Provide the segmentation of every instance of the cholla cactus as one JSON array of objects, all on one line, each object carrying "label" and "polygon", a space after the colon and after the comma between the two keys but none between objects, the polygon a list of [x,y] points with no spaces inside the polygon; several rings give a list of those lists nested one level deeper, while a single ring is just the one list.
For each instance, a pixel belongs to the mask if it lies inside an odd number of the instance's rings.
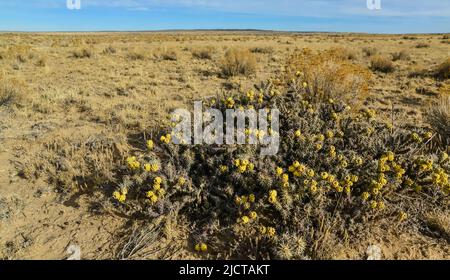
[{"label": "cholla cactus", "polygon": [[[280,146],[278,154],[263,158],[259,157],[259,147],[254,145],[194,145],[174,145],[169,142],[155,139],[151,148],[144,151],[136,151],[118,172],[115,177],[123,182],[117,186],[128,189],[125,198],[122,192],[116,195],[121,201],[112,199],[119,210],[152,218],[176,212],[198,232],[208,226],[208,243],[203,236],[192,245],[204,253],[222,255],[219,239],[227,240],[226,256],[233,257],[299,259],[307,258],[306,253],[314,257],[319,255],[316,251],[327,246],[317,243],[321,234],[347,235],[347,228],[351,225],[355,235],[362,225],[356,227],[354,223],[364,223],[375,217],[395,218],[400,213],[407,213],[411,218],[416,208],[410,206],[411,200],[402,201],[403,194],[411,195],[426,204],[430,196],[444,205],[450,190],[449,179],[450,165],[448,156],[432,149],[424,149],[428,140],[433,134],[421,128],[395,128],[377,119],[375,109],[354,110],[340,100],[333,100],[331,92],[311,96],[311,85],[303,80],[301,75],[297,75],[286,84],[278,80],[272,80],[258,85],[252,93],[218,97],[207,102],[223,112],[231,107],[278,108],[280,112]],[[156,131],[152,134],[162,136],[167,140],[168,131]],[[395,220],[400,225],[410,223],[412,219]],[[153,183],[159,177],[158,189]],[[202,244],[208,244],[207,250],[202,250]],[[152,168],[152,164],[159,164],[158,168]]]},{"label": "cholla cactus", "polygon": [[283,233],[277,241],[277,244],[274,250],[274,254],[276,258],[284,260],[294,260],[292,259],[298,260],[306,258],[304,255],[306,247],[306,242],[302,237],[297,234]]}]

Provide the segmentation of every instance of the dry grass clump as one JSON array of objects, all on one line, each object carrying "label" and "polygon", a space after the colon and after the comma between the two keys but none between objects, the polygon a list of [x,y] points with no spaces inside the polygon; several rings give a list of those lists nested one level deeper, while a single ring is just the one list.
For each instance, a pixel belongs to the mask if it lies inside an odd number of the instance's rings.
[{"label": "dry grass clump", "polygon": [[4,75],[0,73],[0,106],[23,105],[23,104],[27,97],[26,86],[24,82],[14,78],[8,78],[4,77]]},{"label": "dry grass clump", "polygon": [[419,48],[428,48],[431,46],[427,43],[423,43],[423,42],[418,44],[414,47]]},{"label": "dry grass clump", "polygon": [[449,57],[442,63],[437,66],[432,72],[433,72],[432,76],[433,76],[437,79],[442,79],[442,80],[450,78],[450,57]]},{"label": "dry grass clump", "polygon": [[129,237],[118,250],[117,258],[121,260],[166,259],[173,259],[173,255],[185,246],[185,241],[189,236],[189,230],[183,221],[178,218],[176,212],[174,211],[165,216],[154,219],[149,223],[135,221],[128,232]]},{"label": "dry grass clump", "polygon": [[317,102],[322,102],[332,98],[343,100],[354,105],[366,97],[368,90],[368,82],[371,77],[370,72],[363,67],[349,61],[347,55],[343,56],[341,51],[334,49],[319,53],[314,53],[308,49],[303,49],[288,59],[287,75],[285,79],[288,83],[294,81],[301,80],[300,86],[307,89]]},{"label": "dry grass clump", "polygon": [[446,95],[442,95],[439,99],[428,111],[428,121],[433,129],[439,134],[441,142],[445,145],[450,145],[450,96]]},{"label": "dry grass clump", "polygon": [[386,57],[377,55],[373,57],[370,62],[370,68],[374,71],[382,72],[385,73],[389,73],[394,71],[395,69],[395,67],[391,60]]},{"label": "dry grass clump", "polygon": [[175,61],[178,59],[178,55],[176,51],[172,50],[165,52],[161,54],[161,58],[164,60]]},{"label": "dry grass clump", "polygon": [[114,179],[114,175],[113,170],[115,165],[119,163],[128,150],[128,145],[126,142],[126,137],[119,133],[105,132],[96,132],[91,129],[75,133],[66,133],[62,130],[45,141],[41,144],[46,148],[27,160],[20,168],[22,176],[30,179],[39,178],[45,179],[50,183],[60,188],[64,191],[76,191],[85,190],[87,186],[92,187],[100,187],[106,182]]},{"label": "dry grass clump", "polygon": [[355,60],[357,57],[357,55],[355,51],[351,49],[342,47],[336,47],[338,48],[333,48],[332,53],[333,51],[333,55],[341,59],[342,60]]},{"label": "dry grass clump", "polygon": [[410,60],[411,58],[408,52],[404,50],[401,50],[401,51],[393,53],[392,54],[392,61],[405,60]]},{"label": "dry grass clump", "polygon": [[11,54],[17,61],[21,63],[25,63],[28,59],[32,59],[33,58],[33,54],[30,46],[22,45],[17,45],[15,46],[11,46],[10,49]]},{"label": "dry grass clump", "polygon": [[154,52],[154,57],[160,60],[175,61],[177,61],[178,57],[178,53],[176,49],[172,48],[160,48]]},{"label": "dry grass clump", "polygon": [[92,58],[94,55],[94,53],[93,49],[87,48],[82,48],[78,49],[73,51],[72,50],[71,57],[79,59],[88,58]]},{"label": "dry grass clump", "polygon": [[437,237],[440,237],[446,239],[449,243],[450,241],[450,217],[444,212],[438,211],[434,211],[431,213],[426,213],[424,216],[424,221],[429,232]]},{"label": "dry grass clump", "polygon": [[30,46],[26,45],[22,45],[18,44],[20,45],[13,45],[9,46],[6,50],[0,53],[0,59],[9,59],[14,60],[19,63],[24,63],[33,58],[34,55]]},{"label": "dry grass clump", "polygon": [[249,50],[253,53],[270,54],[274,52],[274,48],[272,47],[254,47]]},{"label": "dry grass clump", "polygon": [[146,56],[145,55],[143,52],[139,51],[131,51],[127,54],[127,58],[131,60],[144,60]]},{"label": "dry grass clump", "polygon": [[117,52],[116,48],[113,47],[113,46],[109,46],[105,48],[102,52],[102,53],[106,55],[111,54],[115,54]]},{"label": "dry grass clump", "polygon": [[443,35],[442,39],[445,40],[446,40],[450,39],[450,35],[446,35],[448,34],[444,35]]},{"label": "dry grass clump", "polygon": [[220,64],[221,71],[224,77],[228,77],[240,75],[249,76],[255,73],[257,65],[256,59],[253,53],[248,50],[234,48],[226,51],[225,55]]},{"label": "dry grass clump", "polygon": [[402,38],[402,39],[407,40],[417,40],[418,38],[414,36],[404,35]]},{"label": "dry grass clump", "polygon": [[46,67],[48,64],[48,56],[44,55],[40,55],[37,60],[35,65],[39,67]]},{"label": "dry grass clump", "polygon": [[436,79],[443,80],[449,79],[450,75],[450,58],[447,58],[445,61],[438,65],[431,68],[425,69],[416,69],[412,71],[409,75],[409,77],[432,77]]},{"label": "dry grass clump", "polygon": [[364,47],[362,50],[362,52],[366,55],[364,56],[370,57],[376,55],[378,53],[378,49],[375,47]]},{"label": "dry grass clump", "polygon": [[213,47],[201,47],[203,48],[198,48],[192,51],[192,54],[194,58],[201,59],[212,59],[213,54],[215,50]]}]

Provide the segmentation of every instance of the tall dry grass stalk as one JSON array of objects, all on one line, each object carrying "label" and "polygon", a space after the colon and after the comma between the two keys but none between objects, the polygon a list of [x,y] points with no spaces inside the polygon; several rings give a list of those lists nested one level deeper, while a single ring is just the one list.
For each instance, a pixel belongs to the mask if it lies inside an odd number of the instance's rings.
[{"label": "tall dry grass stalk", "polygon": [[428,117],[428,121],[432,127],[439,135],[441,140],[444,145],[450,145],[450,95],[442,95],[439,99],[429,110]]}]

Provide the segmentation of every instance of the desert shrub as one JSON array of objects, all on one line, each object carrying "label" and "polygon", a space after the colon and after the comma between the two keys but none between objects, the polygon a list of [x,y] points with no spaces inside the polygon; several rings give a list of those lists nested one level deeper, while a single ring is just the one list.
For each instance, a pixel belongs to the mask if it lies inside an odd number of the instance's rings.
[{"label": "desert shrub", "polygon": [[21,54],[17,54],[16,57],[17,61],[21,63],[25,63],[27,61],[27,57],[25,55]]},{"label": "desert shrub", "polygon": [[139,51],[131,51],[127,54],[127,58],[131,60],[144,60],[146,56],[145,55],[143,52]]},{"label": "desert shrub", "polygon": [[392,59],[393,61],[404,60],[410,60],[411,57],[410,56],[407,51],[403,50],[402,50],[399,52],[392,53]]},{"label": "desert shrub", "polygon": [[430,76],[430,74],[429,70],[417,67],[414,67],[410,69],[408,76],[408,78],[423,77]]},{"label": "desert shrub", "polygon": [[114,48],[115,47],[109,46],[105,48],[102,53],[107,55],[108,54],[114,54],[118,51]]},{"label": "desert shrub", "polygon": [[31,47],[27,45],[10,45],[5,51],[0,54],[1,59],[12,59],[19,63],[24,63],[26,62],[33,57],[33,53]]},{"label": "desert shrub", "polygon": [[42,55],[40,56],[39,56],[36,62],[36,66],[42,67],[46,67],[48,63],[48,57],[46,55]]},{"label": "desert shrub", "polygon": [[7,78],[0,74],[0,106],[22,105],[26,98],[27,97],[26,86],[24,82],[17,79],[11,78]]},{"label": "desert shrub", "polygon": [[273,47],[254,47],[249,50],[253,53],[270,54],[274,52],[274,51]]},{"label": "desert shrub", "polygon": [[402,37],[402,39],[407,40],[417,40],[417,37],[413,36],[406,35]]},{"label": "desert shrub", "polygon": [[91,58],[94,56],[94,52],[92,49],[88,48],[83,48],[79,49],[72,51],[71,56],[73,58],[81,59],[84,58]]},{"label": "desert shrub", "polygon": [[424,220],[428,228],[429,229],[433,232],[437,234],[437,236],[441,237],[447,240],[450,240],[450,217],[443,211],[437,209],[431,213],[428,213],[424,214]]},{"label": "desert shrub", "polygon": [[[305,88],[294,85],[278,86],[278,94],[273,94],[276,85],[269,81],[258,86],[258,90],[204,101],[225,113],[226,109],[252,106],[256,108],[280,108],[280,131],[268,133],[280,133],[280,151],[274,156],[260,157],[258,145],[172,145],[170,130],[154,130],[155,139],[148,140],[146,150],[136,149],[116,167],[114,180],[105,185],[115,185],[106,206],[127,215],[148,220],[160,219],[174,212],[190,225],[191,250],[210,258],[275,258],[290,259],[329,258],[342,236],[350,238],[359,236],[372,224],[385,220],[399,227],[416,227],[416,217],[429,209],[446,205],[450,191],[448,178],[450,170],[448,154],[422,149],[433,133],[420,128],[393,127],[388,123],[377,120],[375,111],[367,108],[354,113],[346,109],[347,105],[337,100],[317,103]],[[261,139],[268,135],[257,131],[247,131]]]},{"label": "desert shrub", "polygon": [[428,111],[428,121],[433,129],[439,134],[440,138],[440,142],[446,145],[450,145],[450,96],[446,95],[442,95],[439,99]]},{"label": "desert shrub", "polygon": [[233,48],[226,51],[225,55],[221,62],[220,66],[222,74],[226,77],[229,77],[239,75],[249,76],[255,73],[257,64],[255,56],[248,50],[242,49]]},{"label": "desert shrub", "polygon": [[388,59],[388,58],[381,56],[375,56],[371,59],[370,64],[370,68],[374,71],[382,72],[385,73],[389,73],[394,71],[395,69],[395,67],[391,60]]},{"label": "desert shrub", "polygon": [[314,53],[308,49],[304,49],[295,53],[288,60],[287,74],[285,78],[285,82],[289,83],[293,81],[301,81],[299,86],[305,87],[318,103],[332,98],[336,98],[345,101],[354,105],[359,101],[363,100],[367,94],[368,90],[368,81],[372,75],[363,67],[348,61],[347,56],[343,56],[341,51],[333,49],[318,53]]},{"label": "desert shrub", "polygon": [[447,58],[447,59],[436,67],[431,71],[433,76],[438,79],[449,79],[450,77],[450,58]]},{"label": "desert shrub", "polygon": [[192,51],[192,54],[194,58],[201,59],[212,59],[212,56],[214,52],[214,48],[212,47],[202,47],[204,48],[199,48]]},{"label": "desert shrub", "polygon": [[343,60],[353,60],[357,58],[356,52],[348,48],[340,47],[338,47],[333,49],[333,54],[337,57]]},{"label": "desert shrub", "polygon": [[176,61],[178,58],[178,53],[175,49],[171,48],[163,48],[156,50],[154,53],[154,55],[157,59],[171,61]]},{"label": "desert shrub", "polygon": [[378,52],[377,48],[373,47],[364,47],[362,50],[363,53],[368,57],[370,57],[376,55]]},{"label": "desert shrub", "polygon": [[427,43],[420,43],[415,46],[417,48],[428,48],[431,46]]},{"label": "desert shrub", "polygon": [[15,45],[17,46],[13,46],[10,48],[11,54],[18,62],[23,63],[27,62],[28,60],[33,58],[34,54],[29,46]]},{"label": "desert shrub", "polygon": [[178,57],[178,55],[176,51],[171,50],[171,51],[164,52],[161,56],[161,57],[163,60],[176,61]]},{"label": "desert shrub", "polygon": [[444,35],[443,35],[442,39],[445,40],[446,40],[450,39],[450,35],[446,35],[448,34]]},{"label": "desert shrub", "polygon": [[448,79],[450,76],[450,58],[447,58],[445,61],[433,67],[426,69],[415,69],[409,73],[409,77],[432,77],[436,79],[443,80]]}]

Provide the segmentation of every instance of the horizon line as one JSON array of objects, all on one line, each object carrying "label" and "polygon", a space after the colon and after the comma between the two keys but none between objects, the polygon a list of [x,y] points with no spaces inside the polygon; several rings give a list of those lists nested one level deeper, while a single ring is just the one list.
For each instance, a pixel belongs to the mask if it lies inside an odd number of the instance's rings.
[{"label": "horizon line", "polygon": [[26,31],[0,30],[0,34],[11,33],[43,33],[41,34],[50,33],[146,33],[169,32],[250,32],[273,33],[299,33],[322,34],[350,34],[373,35],[439,35],[450,34],[450,32],[436,32],[416,33],[412,32],[404,33],[394,33],[372,32],[363,32],[341,31],[297,31],[289,30],[263,29],[249,29],[245,28],[241,29],[230,29],[228,28],[220,29],[215,28],[211,29],[206,28],[204,29],[176,29],[138,30],[97,30],[81,31],[83,30],[75,31],[74,30],[70,31],[61,30],[55,31],[32,31],[34,30]]}]

